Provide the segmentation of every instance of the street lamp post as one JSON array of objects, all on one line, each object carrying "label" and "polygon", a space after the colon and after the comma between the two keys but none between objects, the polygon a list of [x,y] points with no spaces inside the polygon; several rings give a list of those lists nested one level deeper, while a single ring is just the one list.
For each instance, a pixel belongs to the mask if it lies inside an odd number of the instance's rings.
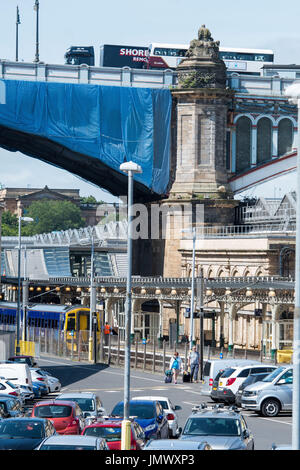
[{"label": "street lamp post", "polygon": [[131,321],[132,307],[131,296],[132,284],[131,280],[132,274],[132,242],[133,198],[133,175],[136,173],[142,173],[141,167],[137,164],[131,161],[130,162],[126,162],[120,165],[120,170],[128,174],[128,224],[127,257],[127,276],[126,291],[125,314],[125,353],[124,376],[124,415],[122,423],[121,448],[123,450],[130,450],[130,429],[129,412],[130,390],[130,358],[131,336]]},{"label": "street lamp post", "polygon": [[34,62],[39,62],[39,0],[35,0],[34,9],[36,12],[36,49],[35,58]]},{"label": "street lamp post", "polygon": [[[90,238],[82,239],[81,238],[80,243],[87,242],[87,243],[91,242],[91,258],[90,281],[90,304],[89,327],[89,334],[88,347],[89,361],[93,361],[93,346],[92,348],[93,342],[93,315],[96,311],[96,288],[94,276],[94,237],[92,233]],[[96,351],[96,344],[94,344],[94,348]],[[94,356],[95,358],[95,353]]]},{"label": "street lamp post", "polygon": [[298,124],[297,167],[297,184],[296,188],[297,193],[296,210],[296,240],[295,263],[295,295],[294,318],[293,354],[293,410],[292,433],[292,450],[300,450],[300,83],[296,83],[286,88],[285,94],[290,97],[290,101],[297,105],[298,109]]},{"label": "street lamp post", "polygon": [[185,232],[192,233],[193,246],[192,253],[192,268],[191,293],[190,314],[190,346],[192,347],[194,343],[194,317],[195,303],[194,299],[195,295],[195,257],[196,235],[196,228],[194,227],[193,226],[192,230],[187,229],[183,229],[182,232]]},{"label": "street lamp post", "polygon": [[16,16],[16,63],[18,60],[19,37],[18,32],[19,24],[21,23],[20,18],[19,12],[19,8],[17,5]]},{"label": "street lamp post", "polygon": [[22,221],[27,222],[33,222],[33,219],[29,217],[25,217],[19,216],[18,221],[18,286],[17,305],[16,328],[16,355],[20,355],[20,315],[21,295],[21,225]]}]

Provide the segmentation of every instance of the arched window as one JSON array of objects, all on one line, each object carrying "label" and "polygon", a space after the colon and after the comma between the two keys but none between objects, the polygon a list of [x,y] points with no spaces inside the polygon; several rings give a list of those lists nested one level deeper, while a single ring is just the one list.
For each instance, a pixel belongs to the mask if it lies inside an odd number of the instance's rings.
[{"label": "arched window", "polygon": [[241,172],[249,168],[251,164],[251,120],[247,117],[243,116],[237,120],[236,127],[236,171]]},{"label": "arched window", "polygon": [[293,125],[290,119],[283,119],[279,121],[278,128],[278,155],[279,157],[291,151],[292,150],[293,138]]},{"label": "arched window", "polygon": [[262,163],[271,159],[272,155],[272,121],[268,118],[264,117],[264,118],[259,119],[257,126],[257,162],[258,164]]}]

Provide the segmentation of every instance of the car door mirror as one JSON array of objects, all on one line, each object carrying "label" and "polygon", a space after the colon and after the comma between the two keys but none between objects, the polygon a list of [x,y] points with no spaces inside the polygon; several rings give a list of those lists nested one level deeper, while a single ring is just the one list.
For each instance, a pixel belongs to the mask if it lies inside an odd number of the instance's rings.
[{"label": "car door mirror", "polygon": [[160,424],[163,420],[163,416],[162,415],[158,415],[157,418],[157,420]]},{"label": "car door mirror", "polygon": [[105,414],[105,409],[103,407],[99,407],[98,411],[97,409],[97,415],[99,416],[103,416],[101,415]]},{"label": "car door mirror", "polygon": [[244,436],[244,438],[249,438],[250,435],[248,430],[244,430],[243,434]]},{"label": "car door mirror", "polygon": [[177,411],[182,410],[182,407],[178,405],[175,405],[174,407],[174,411]]}]

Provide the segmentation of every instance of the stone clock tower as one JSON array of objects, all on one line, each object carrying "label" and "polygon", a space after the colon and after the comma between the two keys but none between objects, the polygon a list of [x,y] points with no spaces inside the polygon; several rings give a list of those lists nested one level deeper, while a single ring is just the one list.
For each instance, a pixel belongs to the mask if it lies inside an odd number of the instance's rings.
[{"label": "stone clock tower", "polygon": [[176,156],[172,155],[176,162],[175,179],[170,191],[170,197],[190,197],[194,195],[217,198],[230,191],[227,184],[228,180],[228,171],[226,167],[226,129],[228,104],[232,97],[232,91],[226,88],[226,68],[224,63],[219,57],[219,41],[214,41],[209,30],[203,25],[198,32],[198,39],[192,40],[186,55],[177,68],[178,76],[178,88],[171,92],[177,104],[177,141]]}]

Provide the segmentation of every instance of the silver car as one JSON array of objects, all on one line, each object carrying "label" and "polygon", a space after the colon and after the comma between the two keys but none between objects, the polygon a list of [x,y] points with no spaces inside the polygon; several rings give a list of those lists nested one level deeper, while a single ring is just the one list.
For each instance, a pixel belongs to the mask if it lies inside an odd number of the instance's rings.
[{"label": "silver car", "polygon": [[212,450],[254,450],[254,441],[253,436],[248,426],[244,417],[238,411],[237,407],[233,407],[226,408],[219,405],[209,408],[205,405],[194,408],[192,413],[187,420],[179,440],[197,440],[202,441],[204,440],[211,446]]},{"label": "silver car", "polygon": [[39,446],[34,449],[37,450],[86,450],[109,450],[107,445],[105,439],[96,437],[77,435],[54,435],[43,440]]},{"label": "silver car", "polygon": [[83,415],[86,420],[86,425],[88,425],[90,420],[92,420],[95,418],[100,417],[106,414],[106,412],[100,399],[95,393],[91,392],[70,392],[68,393],[63,393],[58,396],[54,401],[60,401],[60,400],[64,401],[68,400],[77,402],[83,413]]},{"label": "silver car", "polygon": [[242,409],[252,410],[267,417],[273,417],[278,415],[280,411],[292,411],[293,366],[280,366],[261,381],[246,387],[242,395],[241,402]]},{"label": "silver car", "polygon": [[212,450],[211,446],[205,441],[180,440],[166,439],[159,439],[157,440],[150,440],[145,446],[142,450],[147,450],[151,451],[156,450],[196,450]]}]

